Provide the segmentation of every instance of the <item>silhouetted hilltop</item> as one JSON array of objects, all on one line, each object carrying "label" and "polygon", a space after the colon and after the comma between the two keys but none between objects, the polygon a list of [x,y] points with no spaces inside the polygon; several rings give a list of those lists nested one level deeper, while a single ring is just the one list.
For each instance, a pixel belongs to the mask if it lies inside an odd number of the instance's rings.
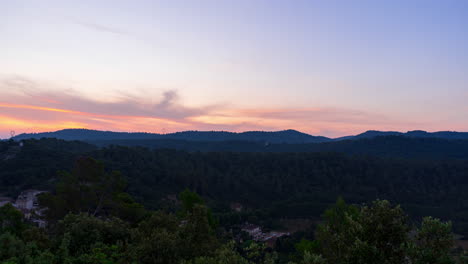
[{"label": "silhouetted hilltop", "polygon": [[400,136],[414,138],[435,138],[453,140],[468,140],[468,132],[441,131],[439,132],[429,132],[418,130],[405,132],[407,133],[392,131],[382,131],[370,130],[360,134],[352,136],[347,136],[333,139],[321,136],[314,136],[294,130],[287,130],[271,132],[259,131],[250,131],[238,133],[234,132],[218,131],[186,131],[167,134],[148,133],[140,132],[121,132],[103,131],[83,129],[66,129],[53,132],[22,134],[15,137],[14,140],[49,138],[54,138],[68,140],[95,141],[112,140],[173,140],[196,141],[212,142],[227,141],[237,141],[256,142],[276,144],[283,143],[290,144],[313,143],[319,143],[335,141],[363,139],[373,138],[381,136]]},{"label": "silhouetted hilltop", "polygon": [[60,131],[40,133],[22,134],[15,137],[14,140],[49,138],[54,138],[68,140],[97,141],[106,140],[150,140],[167,139],[193,141],[246,141],[274,143],[315,143],[331,141],[328,137],[314,136],[293,130],[287,130],[274,132],[252,131],[239,133],[220,131],[186,131],[167,134],[147,133],[136,133],[120,132],[102,131],[83,129],[65,129]]},{"label": "silhouetted hilltop", "polygon": [[79,140],[83,141],[94,140],[105,140],[128,139],[157,139],[162,138],[160,134],[145,133],[141,132],[134,133],[128,132],[123,132],[103,131],[84,129],[65,129],[53,132],[35,133],[26,133],[18,135],[13,139],[17,140],[30,139],[50,138],[54,138],[66,140]]},{"label": "silhouetted hilltop", "polygon": [[382,131],[370,130],[363,133],[351,137],[351,139],[356,139],[369,138],[373,138],[379,136],[390,136],[403,135],[405,134],[400,132],[394,131]]},{"label": "silhouetted hilltop", "polygon": [[393,131],[380,131],[370,130],[360,134],[354,136],[339,138],[342,139],[354,139],[371,138],[379,136],[402,136],[416,138],[436,138],[456,140],[457,139],[468,139],[468,132],[443,131],[437,132],[428,132],[420,130],[409,131],[405,133],[401,132]]}]

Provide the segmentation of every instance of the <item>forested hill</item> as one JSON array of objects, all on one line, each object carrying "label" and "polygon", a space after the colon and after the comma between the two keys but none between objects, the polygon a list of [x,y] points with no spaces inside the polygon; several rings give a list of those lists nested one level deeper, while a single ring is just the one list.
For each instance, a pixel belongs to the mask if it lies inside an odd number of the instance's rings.
[{"label": "forested hill", "polygon": [[[300,142],[301,138],[306,139],[306,135],[295,131],[271,132],[247,132],[239,134],[224,132],[184,132],[173,134],[176,139],[154,137],[166,135],[140,133],[142,134],[106,132],[83,130],[83,137],[88,139],[83,141],[98,147],[103,147],[115,145],[132,147],[136,146],[157,149],[173,149],[194,152],[294,152],[333,152],[357,155],[364,155],[384,157],[420,159],[468,159],[468,140],[435,138],[429,137],[410,137],[402,135],[394,135],[370,137],[364,137],[353,139],[312,143]],[[226,133],[227,138],[234,135],[249,137],[256,140],[223,140],[222,133]],[[61,136],[65,138],[73,137],[79,130],[63,130]],[[288,139],[291,143],[278,143],[290,133],[298,135],[296,139]],[[183,139],[190,133],[196,134],[199,140]],[[136,138],[126,139],[117,139],[122,134]],[[40,139],[47,134],[34,134]],[[269,141],[261,141],[261,137],[273,139]],[[15,138],[21,139],[22,135]],[[218,139],[214,138],[217,134]]]},{"label": "forested hill", "polygon": [[267,144],[263,142],[235,141],[195,141],[164,139],[158,140],[109,140],[87,141],[101,147],[113,145],[128,146],[138,146],[159,149],[175,149],[188,151],[192,152],[196,151],[209,152],[224,152],[228,151],[233,152],[335,152],[362,155],[368,155],[386,157],[424,159],[428,158],[433,159],[445,159],[452,158],[461,159],[468,158],[468,140],[449,140],[433,138],[410,138],[402,136],[381,136],[373,138],[365,138],[357,140],[347,140],[319,143],[287,144]]},{"label": "forested hill", "polygon": [[167,139],[176,140],[199,141],[242,141],[259,142],[282,143],[314,143],[331,141],[331,139],[324,137],[310,135],[293,130],[288,130],[273,132],[255,131],[251,131],[239,133],[220,131],[188,131],[165,134],[147,133],[134,133],[120,132],[102,131],[82,129],[67,129],[53,132],[26,134],[20,134],[13,139],[18,140],[36,138],[34,139],[46,138],[54,138],[68,140],[95,141],[106,140],[148,140]]},{"label": "forested hill", "polygon": [[[392,131],[377,131],[371,130],[355,136],[340,138],[343,139],[352,139],[373,138],[379,136],[401,136],[413,138],[436,138],[454,140],[468,140],[468,132],[443,131],[435,132],[428,132],[420,130],[409,131],[405,133]],[[341,140],[339,138],[335,140]]]},{"label": "forested hill", "polygon": [[435,138],[453,140],[468,140],[468,132],[454,132],[450,131],[430,132],[416,130],[407,132],[381,131],[376,131],[372,130],[353,136],[347,136],[333,139],[321,136],[314,136],[293,130],[286,130],[273,132],[257,131],[251,131],[239,133],[220,131],[188,131],[165,134],[149,133],[135,133],[119,132],[103,131],[83,129],[65,129],[53,132],[21,134],[13,138],[16,140],[29,139],[33,138],[37,139],[44,138],[54,138],[68,140],[95,141],[110,140],[176,140],[217,142],[222,141],[241,141],[271,143],[286,143],[290,144],[311,143],[317,143],[346,140],[373,138],[380,136],[400,136],[412,138]]},{"label": "forested hill", "polygon": [[[164,198],[187,188],[194,190],[210,201],[216,201],[215,209],[222,211],[235,201],[249,208],[262,209],[258,219],[272,219],[284,217],[316,217],[340,195],[352,203],[361,203],[379,198],[389,199],[401,204],[414,216],[431,215],[454,221],[456,232],[468,235],[468,191],[468,159],[413,159],[389,158],[333,153],[314,153],[206,152],[189,152],[177,150],[116,146],[101,148],[82,142],[51,139],[23,140],[23,146],[19,147],[18,142],[10,141],[0,142],[0,157],[4,157],[0,162],[0,193],[13,197],[23,190],[32,188],[49,189],[55,185],[58,171],[70,169],[79,156],[89,156],[101,161],[109,168],[121,171],[129,183],[128,191],[149,208],[159,208]],[[366,142],[370,148],[380,142],[375,152],[389,150],[394,144],[388,139],[425,141],[429,139],[408,139],[401,137],[380,138],[345,142],[348,149],[356,149],[355,144]],[[411,144],[402,140],[401,145],[411,149]],[[419,151],[429,151],[434,145],[430,145],[426,148],[421,147]],[[453,144],[442,140],[439,145]]]}]

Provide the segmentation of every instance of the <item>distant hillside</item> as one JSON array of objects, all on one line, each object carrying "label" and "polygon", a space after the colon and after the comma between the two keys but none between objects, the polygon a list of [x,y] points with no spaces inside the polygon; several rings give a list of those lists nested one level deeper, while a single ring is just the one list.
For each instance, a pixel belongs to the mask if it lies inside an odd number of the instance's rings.
[{"label": "distant hillside", "polygon": [[294,130],[287,130],[271,132],[259,131],[251,131],[238,133],[222,131],[186,131],[167,134],[147,133],[136,133],[122,132],[102,131],[83,129],[66,129],[53,132],[21,134],[13,138],[16,140],[48,138],[54,138],[66,140],[96,141],[111,140],[175,140],[213,142],[228,141],[236,141],[255,142],[271,144],[278,144],[282,143],[289,144],[318,143],[347,140],[352,140],[369,138],[373,138],[381,136],[400,136],[414,138],[435,138],[453,140],[468,140],[468,132],[454,132],[450,131],[430,132],[417,130],[404,133],[395,131],[380,131],[370,130],[360,134],[351,136],[347,136],[333,139],[321,136],[314,136]]},{"label": "distant hillside", "polygon": [[[239,202],[247,208],[262,209],[260,215],[267,219],[316,217],[323,213],[323,209],[335,201],[337,196],[341,196],[351,203],[360,204],[377,199],[388,199],[401,204],[413,217],[432,216],[453,220],[456,233],[468,235],[468,162],[468,140],[451,140],[428,138],[410,138],[402,136],[384,136],[367,139],[348,140],[315,144],[266,144],[259,142],[219,141],[148,140],[143,144],[154,143],[154,148],[175,147],[182,149],[201,148],[205,151],[187,151],[118,146],[100,148],[81,142],[52,139],[24,140],[21,148],[18,142],[10,141],[0,142],[0,155],[9,155],[12,148],[17,148],[13,156],[0,162],[0,193],[13,198],[24,189],[51,189],[56,183],[57,171],[70,170],[75,159],[81,156],[90,156],[104,162],[107,168],[120,171],[129,183],[128,192],[150,209],[164,208],[161,200],[186,188],[196,191],[208,200],[215,201],[214,205],[227,210],[233,201]],[[230,152],[248,149],[252,152]],[[227,151],[212,152],[222,148]],[[139,139],[126,142],[138,143]]]},{"label": "distant hillside", "polygon": [[288,130],[273,132],[254,131],[238,133],[219,131],[191,131],[179,132],[168,134],[144,133],[137,133],[117,132],[80,129],[65,129],[60,131],[42,133],[22,134],[15,137],[14,140],[49,138],[54,138],[68,140],[94,141],[107,140],[156,140],[167,139],[193,141],[241,141],[277,143],[315,143],[331,141],[331,139],[324,137],[310,135],[293,130]]},{"label": "distant hillside", "polygon": [[468,159],[468,140],[450,140],[438,138],[414,138],[402,136],[378,136],[378,137],[317,143],[278,143],[266,144],[261,142],[247,141],[194,141],[171,139],[141,140],[113,140],[87,141],[100,147],[104,147],[112,145],[127,146],[138,146],[156,149],[174,149],[192,152],[273,152],[328,152],[343,153],[355,155],[364,155],[384,157],[426,159]]},{"label": "distant hillside", "polygon": [[461,139],[465,140],[468,139],[468,132],[441,131],[439,132],[428,132],[420,130],[409,131],[405,133],[401,132],[391,131],[379,131],[371,130],[355,136],[351,136],[340,138],[341,139],[352,139],[373,138],[379,136],[401,136],[415,138],[438,138],[454,140]]}]

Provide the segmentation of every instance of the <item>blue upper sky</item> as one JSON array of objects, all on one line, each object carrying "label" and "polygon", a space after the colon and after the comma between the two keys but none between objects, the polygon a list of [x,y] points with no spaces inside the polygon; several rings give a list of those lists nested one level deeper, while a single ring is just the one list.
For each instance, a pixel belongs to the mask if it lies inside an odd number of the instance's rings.
[{"label": "blue upper sky", "polygon": [[0,137],[11,129],[26,132],[72,127],[107,128],[116,130],[169,131],[190,129],[257,130],[298,129],[309,133],[336,136],[357,133],[367,129],[400,130],[422,129],[431,130],[468,130],[468,1],[443,0],[371,1],[350,0],[334,1],[237,0],[167,1],[25,1],[0,1],[0,121]]}]

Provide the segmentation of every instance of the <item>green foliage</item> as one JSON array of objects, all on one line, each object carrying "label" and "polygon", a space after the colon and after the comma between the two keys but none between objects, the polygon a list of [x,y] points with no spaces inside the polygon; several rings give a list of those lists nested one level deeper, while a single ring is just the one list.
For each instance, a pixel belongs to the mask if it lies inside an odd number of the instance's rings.
[{"label": "green foliage", "polygon": [[56,253],[55,258],[55,262],[60,263],[68,264],[71,263],[70,252],[70,243],[72,238],[70,234],[69,233],[65,233],[60,241],[60,244]]},{"label": "green foliage", "polygon": [[18,263],[16,259],[17,258],[14,258],[7,260],[1,263],[2,264],[17,264]]},{"label": "green foliage", "polygon": [[252,241],[250,241],[250,243],[244,248],[243,249],[245,257],[249,260],[253,262],[260,262],[261,258],[262,260],[264,256],[265,246],[264,244],[256,243]]},{"label": "green foliage", "polygon": [[357,212],[356,207],[348,206],[342,200],[338,200],[336,205],[324,214],[324,223],[317,229],[317,239],[324,257],[328,263],[357,263],[378,263],[399,264],[411,260],[411,263],[423,264],[436,263],[454,263],[449,254],[453,243],[450,223],[444,223],[439,220],[430,217],[424,218],[420,228],[411,239],[410,234],[411,229],[407,222],[407,218],[400,206],[393,206],[386,200],[375,200],[371,206],[363,206]]},{"label": "green foliage", "polygon": [[183,190],[179,195],[179,199],[181,202],[182,207],[181,205],[182,214],[185,215],[193,210],[194,206],[198,204],[199,205],[203,205],[205,204],[203,200],[197,193],[193,192],[188,189]]},{"label": "green foliage", "polygon": [[129,220],[136,221],[142,218],[145,213],[144,208],[123,192],[127,185],[118,171],[106,172],[102,163],[90,158],[82,157],[76,161],[75,166],[71,173],[66,172],[62,172],[60,180],[57,184],[55,193],[47,193],[39,197],[40,204],[48,209],[46,211],[46,219],[53,223],[62,218],[69,213],[86,213],[94,216],[103,215],[109,215],[113,214]]},{"label": "green foliage", "polygon": [[23,241],[19,238],[12,234],[8,232],[7,232],[0,234],[0,260],[4,261],[9,260],[11,260],[19,257],[23,255],[24,249],[25,246]]},{"label": "green foliage", "polygon": [[[96,147],[87,143],[75,141],[67,141],[48,138],[37,140],[24,140],[24,146],[18,150],[14,158],[3,162],[3,154],[0,149],[0,193],[5,193],[13,197],[17,196],[20,191],[31,188],[40,189],[50,189],[53,185],[53,179],[55,178],[57,171],[70,169],[78,155],[94,150]],[[18,142],[12,142],[7,145],[18,145]]]},{"label": "green foliage", "polygon": [[304,255],[304,258],[301,264],[325,264],[326,262],[324,258],[320,255],[311,254],[310,252],[306,251]]},{"label": "green foliage", "polygon": [[0,208],[0,234],[8,232],[12,234],[19,235],[25,230],[26,226],[26,225],[23,220],[23,214],[15,208],[14,208],[12,204],[9,203]]},{"label": "green foliage", "polygon": [[[24,146],[15,158],[0,163],[0,192],[15,198],[21,190],[30,188],[52,189],[60,179],[56,179],[56,170],[71,170],[77,157],[89,156],[102,161],[111,168],[122,172],[129,184],[125,191],[134,196],[136,202],[143,203],[146,208],[159,209],[166,205],[161,199],[187,188],[201,194],[216,213],[233,202],[240,202],[246,208],[261,209],[261,214],[255,214],[255,218],[263,225],[270,225],[276,217],[301,218],[317,217],[341,195],[348,201],[355,204],[367,203],[378,198],[390,200],[401,205],[415,220],[427,215],[451,219],[456,233],[468,236],[468,191],[468,162],[457,158],[467,158],[467,142],[436,140],[436,148],[431,145],[432,139],[412,139],[400,137],[383,137],[373,140],[342,141],[339,148],[330,143],[320,144],[320,153],[312,153],[316,145],[304,144],[297,146],[297,151],[289,152],[288,144],[281,144],[272,149],[260,144],[265,153],[253,152],[247,153],[250,149],[235,142],[231,150],[245,151],[241,153],[222,152],[189,152],[166,149],[155,150],[139,147],[112,146],[100,149],[83,142],[58,140],[54,139],[26,140]],[[66,200],[54,200],[56,209],[63,208],[54,218],[61,219],[69,212]],[[246,219],[232,217],[229,224],[239,224]],[[332,153],[337,151],[354,154],[365,153],[373,156]],[[135,207],[131,204],[129,208],[121,209],[131,211]],[[94,209],[82,211],[92,214]],[[107,213],[104,207],[99,214]],[[178,142],[182,147],[188,144]],[[387,155],[396,158],[382,158]],[[451,151],[455,145],[457,150]]]},{"label": "green foliage", "polygon": [[[228,242],[237,235],[221,225],[219,229],[211,211],[199,195],[186,189],[179,196],[180,210],[177,214],[160,211],[147,211],[126,192],[125,182],[119,173],[106,171],[102,163],[90,158],[80,158],[70,173],[64,171],[55,191],[41,196],[40,200],[47,208],[47,217],[52,221],[45,230],[25,224],[21,214],[10,205],[0,208],[0,263],[29,264],[152,264],[157,263],[180,264],[282,264],[291,261],[301,264],[398,264],[402,263],[423,264],[452,264],[451,250],[453,241],[451,223],[429,217],[424,219],[418,229],[410,228],[406,214],[400,206],[395,206],[383,199],[361,206],[349,205],[341,198],[323,214],[323,220],[315,232],[296,234],[294,238],[278,239],[276,250],[286,250],[287,255],[266,247],[263,243],[251,241],[243,243]],[[259,174],[258,178],[252,178],[253,185],[263,181],[266,185],[280,176]],[[266,221],[270,220],[271,214],[264,210],[248,217]],[[275,186],[279,189],[301,189],[297,186]],[[217,160],[216,166],[225,167],[225,159]],[[198,189],[204,190],[208,188],[202,183],[196,183]],[[336,164],[340,165],[341,159],[335,159]],[[322,181],[334,180],[318,177]],[[325,161],[321,166],[329,168]],[[219,178],[220,182],[229,178]]]},{"label": "green foliage", "polygon": [[[181,207],[177,214],[181,217],[185,218],[193,214],[195,209],[200,207],[200,206],[204,207],[205,203],[203,199],[196,193],[189,190],[190,189],[186,189],[179,194],[179,199],[181,203]],[[208,223],[212,229],[215,229],[219,223],[217,219],[214,218],[211,208],[206,208],[205,216],[206,216]]]},{"label": "green foliage", "polygon": [[206,257],[208,256],[198,257],[191,260],[185,260],[180,263],[183,264],[249,264],[250,262],[244,258],[235,250],[235,246],[232,241],[216,250],[212,256]]},{"label": "green foliage", "polygon": [[147,219],[141,222],[136,230],[134,230],[132,237],[133,242],[130,246],[130,254],[133,259],[142,264],[161,263],[161,264],[165,263],[169,264],[173,263],[177,263],[180,259],[179,253],[180,249],[178,245],[180,241],[178,235],[179,224],[177,220],[173,215],[169,215],[162,212],[155,212]]},{"label": "green foliage", "polygon": [[302,254],[305,254],[305,252],[318,252],[320,248],[320,246],[317,240],[312,241],[304,238],[302,238],[299,242],[295,244],[295,249]]},{"label": "green foliage", "polygon": [[105,244],[109,245],[122,244],[126,243],[130,236],[129,224],[117,218],[112,218],[104,220],[85,214],[73,215],[75,214],[68,214],[64,219],[59,222],[56,228],[56,239],[61,242],[61,246],[63,246],[63,251],[69,252],[70,255],[77,256],[89,252],[98,245]]},{"label": "green foliage", "polygon": [[181,245],[182,255],[186,256],[190,258],[201,256],[213,251],[218,247],[217,240],[208,220],[208,210],[205,206],[196,204],[192,209],[191,213],[189,213],[186,219],[182,224],[180,232],[181,241]]},{"label": "green foliage", "polygon": [[[36,241],[27,242],[26,243],[27,239],[23,240],[20,238],[7,232],[0,234],[0,263],[33,264],[47,264],[54,263],[55,256],[47,249],[43,247],[37,245]],[[40,239],[38,242],[41,243]]]},{"label": "green foliage", "polygon": [[347,264],[350,260],[351,253],[353,249],[350,245],[353,245],[362,229],[358,221],[359,221],[360,213],[358,208],[352,205],[347,205],[342,198],[339,198],[333,207],[325,211],[324,216],[324,223],[318,226],[316,235],[318,243],[325,258],[331,262],[336,264],[343,263]]},{"label": "green foliage", "polygon": [[111,210],[111,214],[116,216],[131,223],[137,223],[141,221],[148,213],[144,207],[144,206],[136,202],[130,194],[123,192],[121,192],[114,195],[113,200],[114,205]]},{"label": "green foliage", "polygon": [[184,259],[187,260],[212,254],[218,246],[218,242],[216,237],[208,222],[207,213],[207,208],[201,204],[196,204],[183,220],[171,215],[161,212],[155,212],[148,218],[141,222],[133,234],[132,238],[133,242],[130,246],[130,255],[140,263],[177,263]]},{"label": "green foliage", "polygon": [[37,248],[41,250],[43,250],[49,248],[51,244],[50,238],[45,229],[36,227],[34,226],[30,226],[25,230],[24,230],[22,234],[22,238],[25,243],[34,243]]},{"label": "green foliage", "polygon": [[387,200],[377,200],[372,203],[372,206],[364,206],[361,210],[361,215],[359,219],[360,230],[358,239],[360,239],[360,248],[356,247],[358,251],[365,252],[368,258],[379,263],[400,264],[405,261],[407,253],[407,245],[409,242],[408,233],[410,229],[407,223],[407,217],[399,206],[392,206]]},{"label": "green foliage", "polygon": [[81,264],[93,264],[97,263],[102,264],[112,264],[123,263],[124,257],[123,250],[117,245],[113,245],[97,244],[92,248],[91,253],[84,254],[77,257],[77,262]]},{"label": "green foliage", "polygon": [[[208,221],[206,205],[195,204],[183,219],[160,211],[152,213],[133,228],[130,223],[113,217],[103,219],[89,214],[69,214],[57,223],[49,232],[52,236],[51,241],[47,234],[38,228],[25,226],[21,238],[6,231],[0,235],[0,263],[31,264],[95,264],[127,264],[131,263],[148,264],[160,263],[207,264],[280,264],[277,252],[269,252],[264,244],[251,241],[237,249],[235,242],[221,243],[213,231]],[[346,204],[342,199],[338,199],[336,205],[324,212],[324,221],[317,229],[316,240],[312,241],[304,238],[294,245],[301,256],[300,260],[289,264],[328,264],[347,263],[351,264],[386,263],[391,264],[395,263],[434,264],[450,264],[454,263],[450,253],[453,241],[450,222],[446,223],[431,217],[424,218],[419,229],[412,236],[403,211],[399,206],[392,206],[388,201],[378,200],[367,206],[358,207]]]},{"label": "green foliage", "polygon": [[454,263],[450,255],[450,251],[453,246],[452,226],[450,222],[443,222],[438,219],[430,217],[425,217],[423,220],[416,236],[415,254],[414,258],[416,264],[445,264]]},{"label": "green foliage", "polygon": [[[308,251],[305,251],[303,255],[303,258],[297,263],[299,264],[327,264],[327,262],[321,255],[313,254]],[[292,262],[288,262],[288,264],[296,264],[296,263],[291,261]]]}]

